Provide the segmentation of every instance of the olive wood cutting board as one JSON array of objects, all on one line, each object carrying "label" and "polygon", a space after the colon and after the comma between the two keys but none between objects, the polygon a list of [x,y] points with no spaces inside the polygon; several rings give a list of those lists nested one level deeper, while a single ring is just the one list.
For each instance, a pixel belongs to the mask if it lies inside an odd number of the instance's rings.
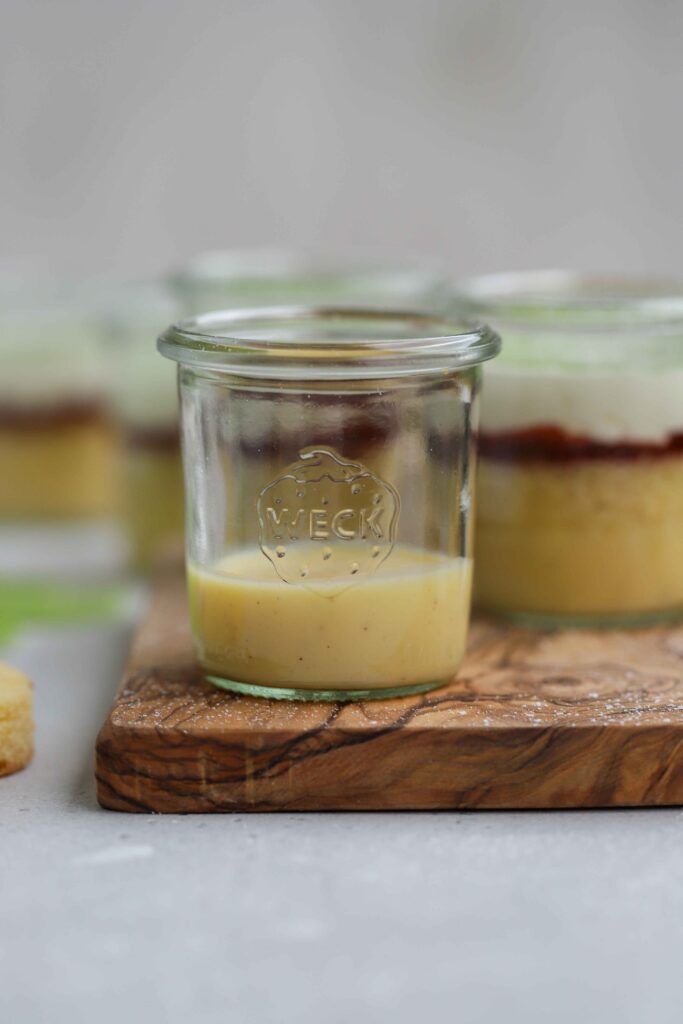
[{"label": "olive wood cutting board", "polygon": [[288,810],[507,809],[654,806],[683,804],[683,625],[626,632],[573,631],[541,633],[480,620],[473,623],[467,657],[456,680],[440,690],[405,698],[347,704],[293,703],[231,695],[204,682],[192,654],[183,580],[170,574],[160,581],[151,609],[136,638],[122,684],[97,741],[97,794],[101,806],[122,811],[167,813]]}]

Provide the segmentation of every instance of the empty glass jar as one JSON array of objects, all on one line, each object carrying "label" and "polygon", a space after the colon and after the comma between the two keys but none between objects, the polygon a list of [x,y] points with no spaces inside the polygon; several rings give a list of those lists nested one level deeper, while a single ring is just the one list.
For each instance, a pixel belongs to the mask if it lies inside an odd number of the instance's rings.
[{"label": "empty glass jar", "polygon": [[189,519],[185,528],[192,626],[199,658],[207,676],[221,687],[256,695],[333,700],[378,697],[425,690],[447,682],[457,670],[463,653],[469,612],[471,567],[471,495],[480,363],[497,353],[500,341],[487,327],[443,322],[428,315],[300,307],[283,310],[203,315],[171,327],[159,340],[160,351],[180,364],[181,427]]}]

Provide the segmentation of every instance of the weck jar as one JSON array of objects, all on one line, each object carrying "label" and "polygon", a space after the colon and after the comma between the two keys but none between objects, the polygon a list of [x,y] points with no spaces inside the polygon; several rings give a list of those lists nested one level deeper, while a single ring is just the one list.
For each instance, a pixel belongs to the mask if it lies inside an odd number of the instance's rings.
[{"label": "weck jar", "polygon": [[683,604],[683,285],[623,276],[544,272],[489,275],[461,283],[456,308],[487,319],[505,338],[504,356],[485,372],[482,406],[475,554],[475,603],[484,609],[540,625],[635,625],[682,615]]},{"label": "weck jar", "polygon": [[427,690],[447,682],[457,671],[464,649],[470,603],[472,491],[480,363],[498,353],[499,339],[489,328],[464,322],[444,322],[429,315],[332,308],[290,308],[200,315],[169,328],[159,339],[160,352],[179,363],[182,443],[187,497],[186,548],[192,628],[199,659],[207,677],[221,687],[250,694],[295,699],[365,699]]}]

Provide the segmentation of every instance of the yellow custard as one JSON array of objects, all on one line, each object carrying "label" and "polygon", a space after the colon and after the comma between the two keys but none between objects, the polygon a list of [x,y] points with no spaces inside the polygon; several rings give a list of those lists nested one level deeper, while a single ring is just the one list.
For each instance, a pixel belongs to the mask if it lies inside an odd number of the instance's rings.
[{"label": "yellow custard", "polygon": [[680,609],[683,605],[683,459],[677,456],[627,461],[605,459],[568,464],[507,464],[482,457],[479,461],[475,542],[475,602],[488,611],[509,614],[522,614],[626,616]]},{"label": "yellow custard", "polygon": [[119,466],[119,452],[114,430],[105,422],[95,419],[90,422],[54,426],[49,429],[0,429],[0,518],[15,519],[40,519],[102,516],[115,511]]},{"label": "yellow custard", "polygon": [[133,566],[140,570],[151,569],[163,556],[182,551],[184,508],[183,473],[179,450],[140,446],[128,446],[125,456],[124,518],[128,535]]},{"label": "yellow custard", "polygon": [[[456,673],[464,652],[470,602],[471,562],[405,546],[397,545],[375,572],[358,578],[332,570],[327,578],[317,577],[308,584],[284,582],[260,548],[241,549],[220,561],[210,570],[188,567],[191,618],[200,661],[206,671],[226,679],[263,686],[309,689],[346,690],[395,688],[444,683]],[[316,545],[302,545],[298,552],[305,563],[308,547],[313,558]],[[354,564],[353,543],[344,548],[347,564]],[[358,548],[359,563],[365,554]]]}]

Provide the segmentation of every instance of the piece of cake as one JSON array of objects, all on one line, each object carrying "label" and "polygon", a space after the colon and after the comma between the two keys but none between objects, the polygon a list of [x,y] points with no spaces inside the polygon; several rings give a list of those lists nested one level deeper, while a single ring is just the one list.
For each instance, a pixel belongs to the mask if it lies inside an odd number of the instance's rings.
[{"label": "piece of cake", "polygon": [[26,767],[32,758],[34,734],[32,684],[24,674],[6,664],[0,663],[0,776],[8,775]]}]

